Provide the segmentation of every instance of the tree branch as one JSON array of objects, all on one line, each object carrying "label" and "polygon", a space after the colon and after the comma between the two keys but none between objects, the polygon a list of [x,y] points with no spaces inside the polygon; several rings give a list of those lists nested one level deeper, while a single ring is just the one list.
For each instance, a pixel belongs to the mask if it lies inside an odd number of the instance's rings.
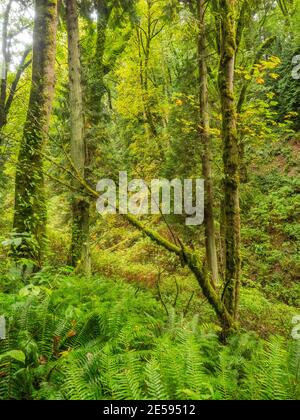
[{"label": "tree branch", "polygon": [[14,98],[20,79],[22,75],[26,69],[31,63],[32,61],[31,59],[26,62],[26,59],[31,50],[31,48],[29,48],[24,51],[21,61],[19,65],[14,79],[10,88],[10,90],[8,98],[5,105],[5,116],[7,117]]}]

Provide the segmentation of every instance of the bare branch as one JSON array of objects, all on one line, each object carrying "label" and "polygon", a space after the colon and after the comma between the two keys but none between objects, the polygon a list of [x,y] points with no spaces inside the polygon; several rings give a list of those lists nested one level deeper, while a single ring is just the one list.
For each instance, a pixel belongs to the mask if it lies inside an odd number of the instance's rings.
[{"label": "bare branch", "polygon": [[24,51],[21,61],[18,68],[14,79],[10,88],[10,92],[7,100],[5,106],[5,115],[7,116],[8,114],[16,93],[18,85],[22,75],[26,69],[31,63],[32,61],[31,59],[26,62],[26,59],[29,54],[32,48],[28,48],[28,49]]}]

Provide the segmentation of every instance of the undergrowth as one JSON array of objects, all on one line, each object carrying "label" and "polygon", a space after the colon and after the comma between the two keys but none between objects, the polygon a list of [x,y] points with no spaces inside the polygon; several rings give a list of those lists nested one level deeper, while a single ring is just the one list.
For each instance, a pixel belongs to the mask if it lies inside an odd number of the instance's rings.
[{"label": "undergrowth", "polygon": [[83,279],[65,275],[55,279],[37,277],[34,285],[27,286],[14,294],[0,293],[0,312],[5,315],[7,322],[7,338],[0,341],[0,399],[84,400],[115,399],[195,399],[199,400],[250,399],[288,400],[300,398],[300,340],[287,340],[280,336],[272,336],[266,341],[261,339],[254,333],[241,333],[231,337],[228,345],[224,346],[218,340],[219,327],[212,323],[204,324],[199,316],[185,317],[173,308],[166,314],[161,305],[152,294],[133,285],[120,281],[114,281],[104,278]]}]

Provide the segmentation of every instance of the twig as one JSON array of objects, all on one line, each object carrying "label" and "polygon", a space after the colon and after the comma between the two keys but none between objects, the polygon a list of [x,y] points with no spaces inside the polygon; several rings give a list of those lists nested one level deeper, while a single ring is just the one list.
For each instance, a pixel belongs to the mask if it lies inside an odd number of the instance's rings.
[{"label": "twig", "polygon": [[164,308],[167,315],[168,316],[169,316],[169,312],[167,307],[162,297],[159,284],[160,282],[161,275],[161,271],[159,271],[158,274],[157,284],[158,294],[160,300]]},{"label": "twig", "polygon": [[195,294],[195,292],[193,291],[191,296],[183,312],[183,314],[185,317],[189,309],[189,307]]},{"label": "twig", "polygon": [[60,184],[68,189],[78,193],[82,193],[82,190],[76,189],[75,187],[68,184],[56,177],[46,172],[44,172],[44,175],[48,177],[50,179]]},{"label": "twig", "polygon": [[176,278],[175,277],[176,290],[176,294],[175,299],[173,305],[174,308],[176,308],[177,304],[178,297],[179,295],[179,290],[180,292],[178,282]]}]

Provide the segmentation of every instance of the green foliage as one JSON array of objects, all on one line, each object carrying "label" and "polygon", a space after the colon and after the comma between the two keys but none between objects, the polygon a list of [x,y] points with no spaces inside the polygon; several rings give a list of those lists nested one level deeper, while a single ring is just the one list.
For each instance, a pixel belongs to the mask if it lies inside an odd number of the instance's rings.
[{"label": "green foliage", "polygon": [[255,334],[243,333],[233,336],[227,346],[221,345],[216,334],[196,317],[189,319],[179,318],[174,311],[166,318],[160,305],[148,292],[141,292],[133,286],[120,281],[113,281],[103,278],[94,278],[88,283],[82,278],[67,276],[58,278],[45,287],[39,276],[35,281],[35,286],[10,296],[7,303],[2,293],[0,301],[8,323],[7,339],[0,341],[0,399],[57,399],[80,400],[115,399],[271,399],[300,399],[299,367],[300,353],[299,341],[288,342],[281,337],[274,336],[268,341],[261,340]]},{"label": "green foliage", "polygon": [[293,64],[293,57],[299,56],[300,50],[295,48],[294,50],[287,48],[283,53],[283,58],[282,63],[278,71],[280,77],[276,83],[275,88],[277,95],[278,99],[278,103],[277,107],[281,121],[291,119],[296,130],[300,130],[300,109],[299,102],[300,90],[300,86],[299,79],[294,80],[291,76],[293,68],[296,64]]},{"label": "green foliage", "polygon": [[299,189],[299,172],[297,163],[299,159],[299,153],[296,138],[285,138],[270,143],[266,142],[260,150],[261,154],[253,164],[258,166],[256,172],[249,175],[249,181],[243,188],[241,201],[243,210],[245,214],[245,221],[242,233],[244,244],[244,252],[245,278],[251,278],[259,288],[262,288],[267,297],[271,297],[290,305],[299,306],[299,269],[300,265],[299,254],[299,218],[300,214]]},{"label": "green foliage", "polygon": [[[300,265],[299,136],[299,81],[292,78],[292,58],[299,53],[300,0],[237,1],[236,27],[240,37],[234,77],[234,100],[243,104],[237,115],[241,170],[242,272],[239,312],[239,331],[224,345],[219,341],[220,326],[209,302],[205,299],[193,274],[185,265],[186,261],[161,249],[134,229],[120,217],[94,215],[95,202],[90,203],[90,239],[93,275],[89,278],[77,277],[69,266],[72,227],[70,197],[76,184],[70,160],[70,110],[66,27],[62,18],[58,27],[55,94],[46,148],[37,161],[35,148],[24,148],[30,162],[20,181],[32,178],[32,182],[19,190],[21,208],[32,208],[31,221],[48,231],[42,268],[35,274],[32,254],[15,262],[10,260],[12,248],[39,250],[36,239],[21,228],[17,235],[13,230],[13,222],[16,164],[26,116],[33,118],[29,128],[40,123],[34,113],[28,112],[31,70],[29,61],[21,73],[3,125],[0,120],[0,315],[6,315],[7,337],[0,341],[0,399],[20,400],[180,399],[212,400],[241,399],[300,399],[300,340],[291,340],[292,318],[299,313],[300,301],[299,269]],[[198,56],[199,26],[196,1],[153,0],[118,0],[100,1],[78,0],[84,112],[84,134],[87,158],[85,169],[87,183],[93,188],[100,178],[118,179],[118,172],[126,169],[130,178],[197,178],[201,177],[203,148],[199,131],[199,91],[200,85]],[[222,213],[224,190],[223,142],[220,93],[218,83],[220,57],[218,20],[214,5],[228,2],[211,1],[206,4],[208,95],[215,227],[221,278],[224,273],[224,219]],[[30,2],[21,1],[13,7],[8,21],[7,82],[3,83],[0,101],[0,118],[14,82],[34,13],[20,13]],[[172,243],[185,243],[205,261],[205,240],[203,227],[186,228],[182,216],[167,217],[168,226],[159,215],[140,220]],[[44,174],[48,222],[36,215],[41,201],[30,191]],[[220,278],[216,289],[221,297],[224,285]],[[32,176],[36,163],[41,168],[38,178]],[[86,200],[86,193],[79,190],[75,197]],[[1,2],[1,18],[9,0]]]}]

